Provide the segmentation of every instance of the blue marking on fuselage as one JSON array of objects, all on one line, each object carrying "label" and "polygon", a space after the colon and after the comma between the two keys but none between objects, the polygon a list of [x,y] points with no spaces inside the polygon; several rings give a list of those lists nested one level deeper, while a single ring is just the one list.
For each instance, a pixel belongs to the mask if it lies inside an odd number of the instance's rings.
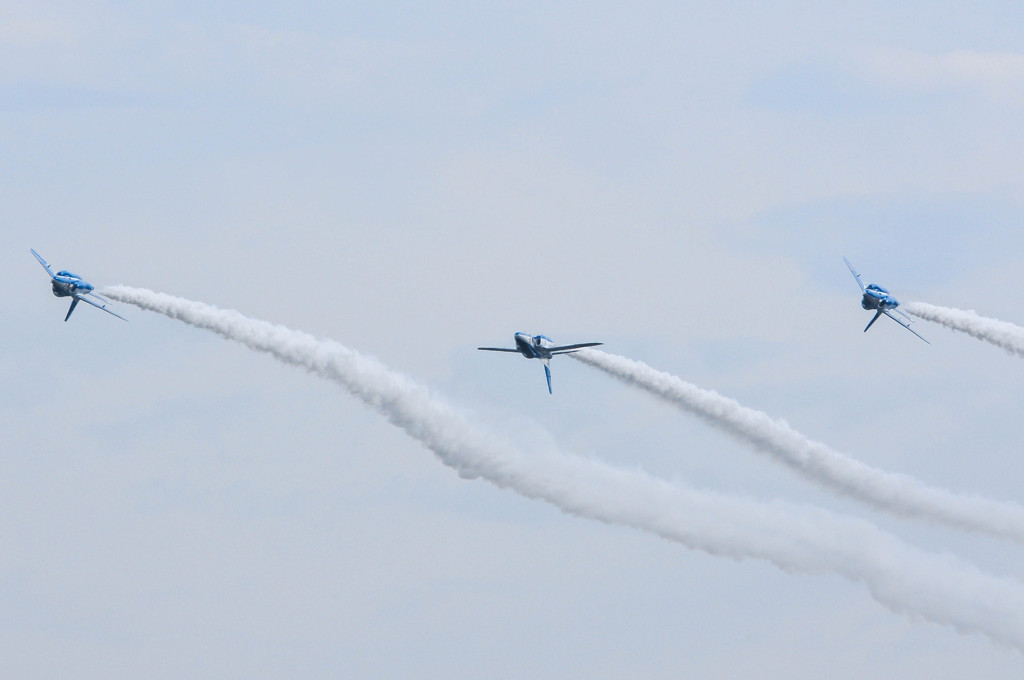
[{"label": "blue marking on fuselage", "polygon": [[542,335],[531,335],[520,332],[515,334],[515,339],[516,347],[524,357],[534,359],[547,359],[551,358],[551,352],[543,342],[546,341],[554,346],[554,342],[546,336]]},{"label": "blue marking on fuselage", "polygon": [[516,333],[515,338],[516,348],[527,358],[539,358],[531,338],[528,334],[522,333]]},{"label": "blue marking on fuselage", "polygon": [[862,300],[862,307],[867,310],[886,309],[893,309],[899,306],[898,300],[890,295],[885,290],[878,286],[872,285],[865,290]]},{"label": "blue marking on fuselage", "polygon": [[88,293],[94,290],[94,286],[78,277],[73,275],[68,276],[66,272],[62,272],[52,277],[52,291],[55,296],[60,297],[70,296],[80,292]]}]

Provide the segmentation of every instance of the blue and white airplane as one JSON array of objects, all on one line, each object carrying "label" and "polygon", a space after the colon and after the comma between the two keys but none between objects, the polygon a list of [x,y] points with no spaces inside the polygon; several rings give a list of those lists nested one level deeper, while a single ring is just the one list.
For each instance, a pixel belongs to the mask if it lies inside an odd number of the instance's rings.
[{"label": "blue and white airplane", "polygon": [[[93,285],[85,281],[79,276],[68,271],[64,270],[55,273],[50,266],[33,248],[29,250],[51,277],[53,295],[59,297],[71,297],[72,300],[65,319],[65,323],[81,300],[123,320],[128,321],[106,307],[109,301],[95,293]],[[90,299],[95,297],[99,302]]]},{"label": "blue and white airplane", "polygon": [[863,294],[861,305],[866,310],[875,310],[875,314],[864,330],[865,333],[883,313],[911,332],[922,340],[929,344],[929,342],[910,327],[912,320],[905,314],[897,309],[899,302],[884,288],[875,284],[864,285],[860,276],[846,257],[842,257],[861,288]]},{"label": "blue and white airplane", "polygon": [[556,355],[576,352],[583,348],[604,344],[599,342],[586,343],[558,346],[549,338],[543,335],[531,335],[521,332],[517,332],[514,337],[516,349],[506,348],[478,347],[478,350],[502,352],[519,353],[529,359],[539,359],[543,362],[549,393],[552,393],[549,363],[551,358]]}]

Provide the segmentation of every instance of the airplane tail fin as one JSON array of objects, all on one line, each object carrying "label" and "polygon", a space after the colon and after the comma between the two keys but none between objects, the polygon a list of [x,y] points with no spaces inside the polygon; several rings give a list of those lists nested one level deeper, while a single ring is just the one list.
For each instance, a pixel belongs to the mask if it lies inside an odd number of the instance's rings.
[{"label": "airplane tail fin", "polygon": [[546,377],[549,394],[552,394],[551,379],[551,374],[549,366],[548,361],[544,361],[544,369]]},{"label": "airplane tail fin", "polygon": [[884,311],[883,309],[879,308],[874,316],[865,328],[864,331],[865,333],[883,313]]},{"label": "airplane tail fin", "polygon": [[73,297],[65,319],[65,323],[68,320],[77,305],[79,301],[78,297]]}]

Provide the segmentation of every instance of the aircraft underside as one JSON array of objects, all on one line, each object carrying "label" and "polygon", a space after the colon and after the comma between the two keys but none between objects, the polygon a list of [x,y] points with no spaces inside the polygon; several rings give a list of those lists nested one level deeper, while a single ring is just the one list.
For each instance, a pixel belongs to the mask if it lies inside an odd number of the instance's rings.
[{"label": "aircraft underside", "polygon": [[869,294],[864,294],[862,300],[862,307],[866,310],[876,310],[885,305],[882,300]]}]

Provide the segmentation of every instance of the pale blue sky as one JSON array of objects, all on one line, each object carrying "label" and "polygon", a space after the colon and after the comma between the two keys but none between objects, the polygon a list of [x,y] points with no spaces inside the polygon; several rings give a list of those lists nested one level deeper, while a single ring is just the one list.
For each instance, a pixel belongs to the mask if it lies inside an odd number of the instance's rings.
[{"label": "pale blue sky", "polygon": [[281,3],[155,4],[13,2],[0,9],[0,221],[4,226],[0,424],[5,443],[0,495],[0,665],[17,677],[707,677],[711,678],[1020,677],[1024,659],[983,639],[892,615],[860,588],[834,577],[789,576],[766,564],[715,559],[627,530],[590,523],[453,474],[423,449],[334,387],[166,319],[126,308],[130,324],[80,309],[68,324],[29,248],[97,283],[125,283],[198,299],[339,340],[410,374],[525,445],[553,440],[569,451],[736,494],[813,503],[863,515],[919,546],[957,553],[996,573],[1014,576],[1022,553],[1014,546],[884,517],[818,490],[722,435],[568,359],[555,360],[550,398],[539,365],[473,348],[508,343],[515,330],[543,332],[565,342],[592,340],[788,420],[794,427],[870,464],[994,498],[1020,500],[1019,421],[1024,363],[976,341],[924,325],[930,348],[890,323],[861,334],[867,318],[841,256],[903,298],[953,305],[1024,323],[1020,265],[1023,218],[1024,10],[1002,3],[593,3],[302,5]]}]

